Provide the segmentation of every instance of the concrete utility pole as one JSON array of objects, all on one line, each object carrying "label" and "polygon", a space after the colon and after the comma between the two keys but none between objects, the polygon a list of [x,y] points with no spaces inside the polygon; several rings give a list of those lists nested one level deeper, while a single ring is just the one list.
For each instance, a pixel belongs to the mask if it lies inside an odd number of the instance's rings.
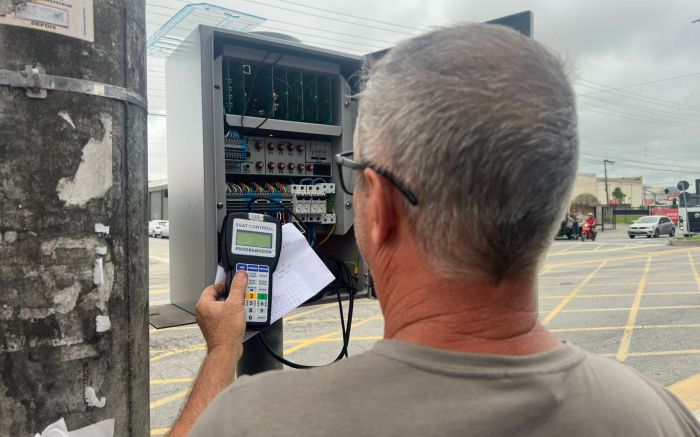
[{"label": "concrete utility pole", "polygon": [[0,0],[0,105],[0,436],[33,436],[63,417],[69,431],[108,419],[115,419],[114,436],[144,436],[149,434],[149,383],[147,309],[148,246],[146,218],[147,180],[146,139],[145,0],[61,2],[61,13],[40,15],[45,20],[61,20],[73,27],[76,9],[88,5],[80,14],[86,29],[94,28],[94,40],[58,34],[62,27],[32,19],[30,28],[2,23],[7,14],[37,14],[44,5],[26,9],[27,2]]},{"label": "concrete utility pole", "polygon": [[614,164],[614,162],[606,159],[602,162],[604,162],[604,172],[605,184],[606,204],[608,205],[610,204],[609,199],[608,175],[607,172],[607,164]]}]

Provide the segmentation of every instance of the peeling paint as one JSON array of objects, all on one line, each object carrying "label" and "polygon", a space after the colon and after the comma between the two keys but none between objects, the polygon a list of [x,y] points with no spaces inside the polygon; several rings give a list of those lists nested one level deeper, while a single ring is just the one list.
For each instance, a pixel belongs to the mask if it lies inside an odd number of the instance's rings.
[{"label": "peeling paint", "polygon": [[75,129],[75,125],[72,120],[70,116],[67,111],[61,111],[57,114],[62,118],[74,129]]},{"label": "peeling paint", "polygon": [[65,202],[66,206],[83,206],[91,199],[103,197],[113,184],[112,171],[112,114],[102,113],[101,119],[104,130],[104,136],[99,140],[91,138],[82,149],[82,160],[75,174],[72,178],[65,177],[60,179],[56,188],[59,199]]},{"label": "peeling paint", "polygon": [[110,232],[110,227],[108,226],[106,226],[100,223],[96,223],[95,226],[95,232],[98,233],[109,234]]},{"label": "peeling paint", "polygon": [[4,235],[4,242],[9,243],[13,243],[17,238],[17,232],[13,231],[6,231]]},{"label": "peeling paint", "polygon": [[48,293],[52,298],[54,305],[51,309],[52,313],[66,314],[74,309],[79,294],[81,290],[81,286],[77,281],[73,285],[58,291],[52,291]]},{"label": "peeling paint", "polygon": [[103,408],[106,404],[106,397],[102,397],[98,399],[95,389],[93,387],[87,386],[85,389],[85,401],[88,406],[91,407]]},{"label": "peeling paint", "polygon": [[56,258],[56,249],[82,249],[93,250],[102,242],[96,238],[98,237],[89,237],[81,239],[75,239],[63,237],[61,237],[54,239],[41,242],[41,250],[44,255]]},{"label": "peeling paint", "polygon": [[95,259],[93,271],[93,283],[96,285],[101,285],[103,282],[103,264],[101,256],[100,258]]},{"label": "peeling paint", "polygon": [[111,322],[109,316],[97,315],[96,318],[96,332],[104,332],[108,331],[111,327]]},{"label": "peeling paint", "polygon": [[103,256],[107,254],[107,247],[102,246],[94,248],[97,255]]}]

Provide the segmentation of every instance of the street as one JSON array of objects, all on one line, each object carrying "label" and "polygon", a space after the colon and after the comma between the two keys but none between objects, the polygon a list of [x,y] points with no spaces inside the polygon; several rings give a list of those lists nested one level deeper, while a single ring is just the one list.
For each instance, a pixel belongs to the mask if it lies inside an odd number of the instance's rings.
[{"label": "street", "polygon": [[[539,276],[539,312],[542,323],[560,338],[595,353],[624,362],[650,378],[670,388],[692,411],[700,410],[700,276],[700,248],[668,246],[668,237],[628,239],[624,227],[600,233],[596,242],[554,241]],[[196,325],[159,330],[150,329],[151,361],[151,435],[164,435],[179,411],[204,354],[204,342]],[[337,303],[295,309],[285,320],[285,357],[303,364],[325,364],[337,356],[341,343]],[[383,322],[378,302],[364,299],[356,303],[349,351],[352,356],[367,349],[382,336]],[[150,238],[150,294],[151,306],[168,302],[168,241]]]}]

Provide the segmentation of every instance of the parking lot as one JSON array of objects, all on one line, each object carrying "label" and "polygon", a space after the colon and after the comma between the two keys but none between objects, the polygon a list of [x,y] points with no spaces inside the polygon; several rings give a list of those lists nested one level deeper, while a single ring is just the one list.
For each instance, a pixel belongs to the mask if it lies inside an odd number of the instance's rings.
[{"label": "parking lot", "polygon": [[[555,241],[549,251],[539,277],[539,308],[541,321],[559,337],[595,353],[625,362],[649,377],[670,388],[694,411],[700,410],[700,276],[700,248],[668,246],[668,238],[630,240],[621,226],[618,230],[600,233],[597,242]],[[152,435],[164,435],[178,412],[204,353],[204,342],[195,325],[159,330],[151,329],[151,419]],[[329,361],[338,353],[341,343],[337,303],[296,309],[285,320],[285,356],[300,363],[321,364]],[[353,354],[366,350],[382,336],[383,322],[377,301],[360,300],[356,306],[349,352]],[[152,306],[168,302],[168,241],[151,239],[150,296]]]}]

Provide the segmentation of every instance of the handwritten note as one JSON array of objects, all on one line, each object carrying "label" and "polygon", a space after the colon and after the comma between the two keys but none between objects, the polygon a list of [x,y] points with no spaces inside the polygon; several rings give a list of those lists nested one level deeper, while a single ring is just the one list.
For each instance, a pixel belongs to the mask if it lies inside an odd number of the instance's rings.
[{"label": "handwritten note", "polygon": [[[280,319],[307,300],[316,294],[335,279],[333,275],[309,245],[305,238],[294,225],[289,223],[282,226],[282,244],[279,261],[273,276],[271,319],[273,323]],[[218,267],[215,282],[220,283],[225,281],[225,273],[222,267]],[[248,331],[244,337],[244,341],[254,336],[257,331]]]}]

